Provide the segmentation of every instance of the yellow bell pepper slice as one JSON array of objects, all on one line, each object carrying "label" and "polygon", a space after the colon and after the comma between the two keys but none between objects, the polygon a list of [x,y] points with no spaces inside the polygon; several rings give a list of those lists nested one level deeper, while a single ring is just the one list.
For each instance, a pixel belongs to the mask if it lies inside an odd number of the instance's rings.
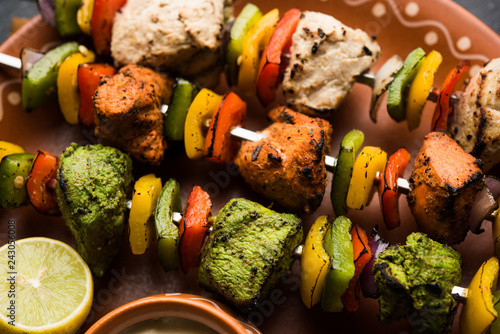
[{"label": "yellow bell pepper slice", "polygon": [[0,141],[0,161],[2,160],[4,156],[17,153],[25,153],[25,151],[21,146],[5,141]]},{"label": "yellow bell pepper slice", "polygon": [[497,209],[494,214],[495,215],[495,219],[493,223],[493,230],[494,250],[494,254],[496,257],[500,257],[500,209]]},{"label": "yellow bell pepper slice", "polygon": [[184,140],[186,155],[191,159],[201,159],[203,156],[203,151],[205,143],[205,139],[208,128],[207,124],[211,119],[214,112],[216,111],[222,100],[222,96],[215,93],[208,89],[202,89],[196,96],[191,105],[186,116],[184,131]]},{"label": "yellow bell pepper slice", "polygon": [[360,210],[366,206],[371,198],[372,190],[374,187],[374,181],[378,172],[381,172],[384,168],[387,161],[387,153],[378,147],[368,146],[364,147],[354,163],[353,170],[346,201],[348,207],[354,209]]},{"label": "yellow bell pepper slice", "polygon": [[77,77],[78,67],[80,64],[92,62],[95,60],[95,54],[91,51],[80,45],[80,52],[72,54],[64,60],[59,69],[57,76],[57,85],[59,105],[62,113],[67,123],[72,124],[78,124],[78,117],[80,102]]},{"label": "yellow bell pepper slice", "polygon": [[463,334],[468,334],[485,333],[494,320],[497,318],[498,314],[494,307],[491,289],[496,287],[499,270],[499,261],[496,257],[492,257],[484,262],[473,278],[468,288],[467,296],[467,300],[461,311],[460,318],[460,332]]},{"label": "yellow bell pepper slice", "polygon": [[415,78],[410,87],[407,102],[406,116],[408,129],[411,131],[419,127],[423,109],[433,85],[434,81],[434,77],[443,59],[441,54],[437,51],[433,50],[427,56],[416,75]]},{"label": "yellow bell pepper slice", "polygon": [[331,263],[331,258],[325,250],[323,245],[326,233],[330,225],[329,218],[327,215],[318,217],[312,226],[306,238],[302,254],[300,266],[300,277],[301,281],[300,288],[300,293],[303,301],[306,307],[310,308],[320,301],[322,295],[326,277],[330,269]]},{"label": "yellow bell pepper slice", "polygon": [[135,182],[129,218],[129,241],[132,253],[136,255],[144,253],[147,249],[155,235],[152,218],[156,208],[156,204],[162,188],[161,178],[157,178],[154,174],[148,174],[140,178]]},{"label": "yellow bell pepper slice", "polygon": [[77,22],[80,29],[84,34],[91,35],[91,20],[93,13],[94,4],[95,0],[82,0],[80,7],[77,12]]},{"label": "yellow bell pepper slice", "polygon": [[260,57],[265,47],[269,42],[270,39],[279,20],[279,10],[275,8],[264,15],[249,31],[245,36],[243,48],[241,55],[238,59],[239,68],[238,81],[238,86],[242,91],[248,95],[255,94],[256,88],[257,73],[259,68],[260,61]]}]

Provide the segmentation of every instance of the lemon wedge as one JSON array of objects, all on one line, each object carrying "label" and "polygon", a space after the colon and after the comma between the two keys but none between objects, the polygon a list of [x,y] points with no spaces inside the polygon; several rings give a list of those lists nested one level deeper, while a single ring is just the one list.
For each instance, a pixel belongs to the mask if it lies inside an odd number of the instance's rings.
[{"label": "lemon wedge", "polygon": [[40,237],[34,237],[10,242],[0,248],[0,333],[75,333],[82,325],[89,313],[92,304],[93,288],[93,282],[90,270],[84,261],[76,251],[68,245],[56,240]]}]

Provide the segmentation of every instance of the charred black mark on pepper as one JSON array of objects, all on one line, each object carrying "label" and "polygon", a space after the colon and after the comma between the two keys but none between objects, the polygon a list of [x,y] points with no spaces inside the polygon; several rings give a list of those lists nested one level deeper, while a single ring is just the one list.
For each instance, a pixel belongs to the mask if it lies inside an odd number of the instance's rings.
[{"label": "charred black mark on pepper", "polygon": [[211,140],[210,144],[207,150],[207,157],[212,157],[213,155],[214,146],[215,142],[217,128],[218,122],[218,118],[221,110],[224,104],[225,100],[228,95],[227,93],[223,98],[220,105],[219,109],[216,112],[213,124],[211,124],[211,130],[213,134]]}]

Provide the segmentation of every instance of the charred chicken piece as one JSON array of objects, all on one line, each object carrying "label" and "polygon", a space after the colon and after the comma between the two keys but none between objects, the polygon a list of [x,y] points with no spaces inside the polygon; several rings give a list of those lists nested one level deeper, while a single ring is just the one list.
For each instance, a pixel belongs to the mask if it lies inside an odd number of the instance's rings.
[{"label": "charred chicken piece", "polygon": [[454,121],[448,126],[448,131],[452,134],[454,138],[464,149],[467,152],[482,160],[484,164],[484,170],[487,171],[496,164],[500,162],[500,57],[487,63],[483,69],[471,79],[456,107]]},{"label": "charred chicken piece", "polygon": [[239,197],[228,202],[215,218],[212,231],[209,236],[201,256],[198,277],[199,284],[209,290],[219,293],[234,305],[244,312],[249,312],[268,295],[290,269],[294,261],[293,250],[302,242],[303,236],[302,221],[293,214],[278,213],[261,205]]},{"label": "charred chicken piece", "polygon": [[128,0],[120,12],[116,15],[113,26],[111,46],[111,52],[116,64],[121,66],[131,64],[136,64],[168,71],[205,87],[217,84],[222,69],[221,54],[222,38],[225,26],[232,14],[232,0],[134,0]]},{"label": "charred chicken piece", "polygon": [[410,180],[411,190],[407,197],[410,208],[420,230],[428,235],[434,240],[451,245],[463,241],[470,227],[469,222],[470,211],[476,196],[484,186],[481,161],[464,151],[453,139],[443,132],[432,132],[425,137],[424,143],[418,154]]},{"label": "charred chicken piece", "polygon": [[166,143],[163,137],[163,117],[159,108],[162,103],[168,104],[172,93],[174,80],[171,78],[144,67],[135,65],[124,66],[115,76],[101,83],[94,96],[94,103],[96,110],[96,122],[95,135],[100,143],[122,149],[139,161],[154,165],[159,165],[163,159]]},{"label": "charred chicken piece", "polygon": [[452,248],[432,240],[422,233],[413,233],[407,237],[406,245],[393,245],[382,252],[375,261],[372,271],[381,295],[379,300],[380,310],[378,316],[381,323],[391,323],[407,317],[414,321],[410,322],[414,333],[450,333],[457,308],[457,304],[453,298],[451,293],[453,286],[460,284],[462,276],[461,267],[462,261],[460,253]]},{"label": "charred chicken piece", "polygon": [[254,190],[281,205],[294,211],[311,213],[315,211],[321,203],[325,191],[327,176],[325,164],[325,155],[330,149],[329,145],[332,132],[332,127],[327,121],[306,116],[281,106],[274,109],[268,115],[274,123],[261,132],[264,138],[256,142],[243,142],[235,161],[239,168],[244,179],[251,185]]},{"label": "charred chicken piece", "polygon": [[285,70],[283,81],[283,89],[286,102],[295,110],[310,115],[324,117],[337,108],[351,90],[357,76],[371,68],[379,58],[381,53],[380,47],[376,41],[362,30],[350,28],[329,15],[315,12],[305,11],[292,38],[291,55],[290,63]]}]

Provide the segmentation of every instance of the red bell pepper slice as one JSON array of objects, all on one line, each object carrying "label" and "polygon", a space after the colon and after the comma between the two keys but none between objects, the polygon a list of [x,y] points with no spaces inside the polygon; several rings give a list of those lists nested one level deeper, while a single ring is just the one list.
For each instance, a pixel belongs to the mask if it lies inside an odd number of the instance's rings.
[{"label": "red bell pepper slice", "polygon": [[236,94],[232,92],[228,92],[223,98],[217,109],[217,111],[213,114],[204,145],[204,157],[211,161],[223,164],[228,163],[235,155],[239,146],[239,142],[232,139],[230,133],[231,129],[237,126],[244,126],[246,115],[246,103]]},{"label": "red bell pepper slice", "polygon": [[264,51],[259,68],[259,72],[257,84],[257,94],[259,99],[263,105],[268,105],[274,101],[276,94],[276,90],[285,68],[282,61],[282,54],[290,49],[292,36],[295,31],[300,20],[301,11],[294,8],[286,12],[278,23],[274,32],[269,42]]},{"label": "red bell pepper slice", "polygon": [[87,63],[79,65],[77,74],[78,86],[80,96],[79,119],[80,123],[86,126],[92,126],[95,124],[94,117],[95,110],[93,102],[93,97],[102,79],[107,76],[112,76],[116,73],[116,69],[112,66],[108,64],[96,64],[98,63],[90,64]]},{"label": "red bell pepper slice", "polygon": [[372,258],[373,254],[370,247],[369,248],[368,238],[364,230],[357,225],[354,225],[351,230],[351,234],[353,243],[353,250],[355,270],[354,276],[349,283],[348,288],[342,296],[342,302],[347,310],[351,312],[354,312],[358,310],[360,302],[359,297],[361,290],[359,280],[361,274],[365,266],[369,263]]},{"label": "red bell pepper slice", "polygon": [[433,131],[446,130],[447,126],[448,118],[452,111],[452,107],[450,107],[450,97],[453,89],[456,83],[469,68],[470,66],[470,60],[462,60],[459,65],[458,65],[449,72],[446,78],[441,87],[440,92],[435,110],[433,115],[431,127]]},{"label": "red bell pepper slice", "polygon": [[60,213],[54,189],[56,181],[59,162],[59,158],[56,156],[39,149],[33,161],[32,167],[26,182],[26,187],[29,200],[35,209],[39,212],[45,214],[50,214],[54,215]]},{"label": "red bell pepper slice", "polygon": [[96,52],[101,55],[110,55],[110,49],[112,30],[115,15],[125,4],[128,0],[95,0],[94,5],[93,14],[91,20],[91,35]]},{"label": "red bell pepper slice", "polygon": [[379,189],[380,203],[386,227],[390,230],[400,226],[400,219],[398,201],[400,194],[398,191],[397,179],[403,176],[405,170],[409,165],[411,158],[410,153],[405,148],[401,148],[389,157],[388,161],[379,181]]},{"label": "red bell pepper slice", "polygon": [[179,245],[179,251],[182,271],[185,273],[198,266],[204,237],[208,230],[210,225],[208,219],[212,205],[209,195],[198,186],[194,185],[191,190],[184,208],[183,216],[179,224],[179,232],[180,236]]}]

